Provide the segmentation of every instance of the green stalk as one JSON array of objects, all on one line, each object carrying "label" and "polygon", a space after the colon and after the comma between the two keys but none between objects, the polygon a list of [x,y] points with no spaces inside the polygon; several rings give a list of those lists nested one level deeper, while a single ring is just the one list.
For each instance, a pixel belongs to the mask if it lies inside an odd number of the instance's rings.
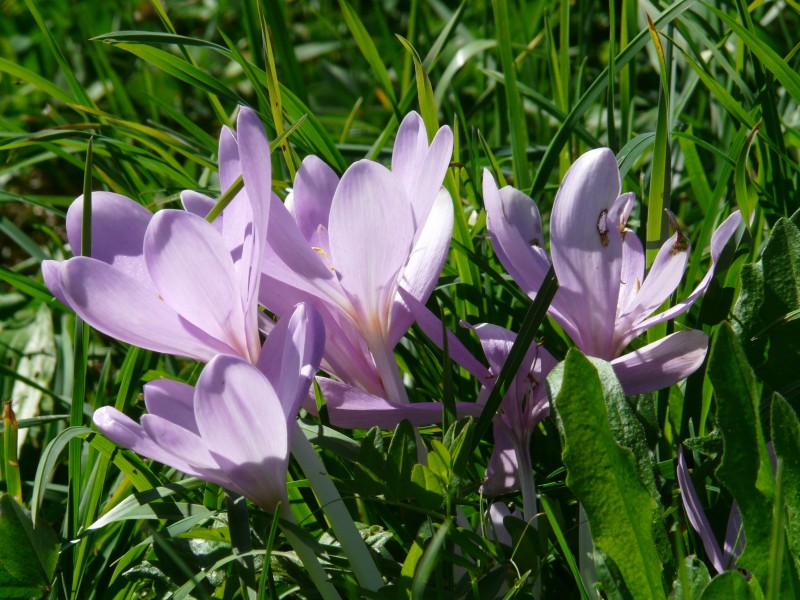
[{"label": "green stalk", "polygon": [[4,470],[6,478],[6,486],[8,494],[13,497],[21,504],[22,502],[21,479],[17,453],[18,437],[18,427],[14,413],[10,401],[4,402],[3,413],[3,422],[4,428],[3,432],[4,460],[5,461]]},{"label": "green stalk", "polygon": [[324,465],[309,442],[299,424],[295,422],[292,434],[291,451],[318,498],[319,502],[330,522],[336,536],[348,559],[354,575],[362,588],[371,591],[376,591],[384,585],[383,579],[371,555],[337,489],[329,477]]}]

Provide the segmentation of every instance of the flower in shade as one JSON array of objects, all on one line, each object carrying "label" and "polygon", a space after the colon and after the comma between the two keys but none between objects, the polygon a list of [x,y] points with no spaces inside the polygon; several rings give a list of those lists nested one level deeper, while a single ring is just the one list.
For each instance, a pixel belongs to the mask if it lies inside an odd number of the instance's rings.
[{"label": "flower in shade", "polygon": [[[644,249],[640,240],[626,225],[635,201],[633,193],[621,194],[620,174],[613,151],[603,148],[584,153],[568,170],[555,198],[550,223],[550,255],[560,286],[548,311],[584,354],[610,360],[626,394],[633,395],[666,387],[686,377],[698,368],[704,359],[708,344],[707,335],[697,330],[680,331],[627,354],[622,354],[632,340],[651,327],[684,313],[705,292],[713,277],[715,265],[725,245],[741,224],[741,214],[735,211],[714,232],[711,242],[712,265],[700,283],[688,297],[660,313],[653,314],[676,289],[686,268],[689,252],[689,241],[678,229],[661,247],[646,277]],[[540,216],[535,203],[523,193],[510,187],[499,190],[489,172],[484,171],[483,186],[489,232],[497,255],[510,274],[528,295],[534,297],[550,265],[545,249]]]},{"label": "flower in shade", "polygon": [[[45,283],[54,295],[93,327],[113,337],[147,349],[207,361],[217,354],[233,354],[255,364],[260,350],[257,303],[271,186],[269,147],[263,126],[255,112],[241,107],[235,132],[223,127],[219,146],[220,180],[224,190],[241,174],[246,186],[212,224],[196,213],[206,214],[215,201],[194,192],[184,192],[182,198],[187,210],[163,210],[153,214],[128,197],[108,192],[92,193],[92,236],[91,256],[78,256],[62,262],[44,261],[42,267]],[[81,247],[82,196],[74,201],[67,213],[67,234],[73,251]]]},{"label": "flower in shade", "polygon": [[[493,452],[486,470],[486,479],[482,488],[483,493],[489,496],[495,496],[519,489],[520,455],[523,463],[529,463],[530,443],[532,434],[539,422],[550,414],[549,405],[544,382],[547,375],[557,362],[544,348],[534,344],[529,349],[515,377],[502,400],[493,421],[494,445]],[[469,326],[478,336],[494,377],[486,380],[483,395],[489,392],[507,359],[517,335],[499,326],[490,324],[481,324],[476,326]]]},{"label": "flower in shade", "polygon": [[689,475],[681,445],[679,450],[677,467],[676,472],[683,506],[690,524],[700,537],[707,555],[716,571],[721,573],[734,567],[736,562],[744,549],[745,541],[741,517],[737,504],[733,504],[727,526],[726,535],[723,548],[720,547],[702,508],[699,498]]},{"label": "flower in shade", "polygon": [[453,206],[449,195],[442,187],[452,150],[452,131],[442,126],[430,144],[421,117],[413,112],[402,121],[393,150],[391,170],[375,162],[364,160],[354,163],[340,178],[316,156],[304,159],[285,205],[274,199],[271,207],[267,256],[264,262],[260,301],[267,309],[278,313],[300,300],[312,303],[319,309],[325,323],[327,341],[323,367],[341,380],[320,379],[332,423],[347,427],[397,424],[404,416],[417,423],[435,421],[442,412],[439,406],[409,405],[406,390],[392,351],[414,320],[399,293],[400,287],[423,304],[431,294],[446,258],[453,225]]},{"label": "flower in shade", "polygon": [[299,305],[290,315],[281,319],[267,338],[256,367],[236,355],[217,355],[205,366],[195,388],[180,382],[164,379],[146,383],[144,391],[147,412],[138,423],[112,407],[99,408],[94,414],[93,420],[98,429],[111,440],[142,455],[250,498],[263,509],[273,511],[278,501],[286,501],[286,481],[292,425],[320,362],[324,345],[324,326],[314,307]]}]

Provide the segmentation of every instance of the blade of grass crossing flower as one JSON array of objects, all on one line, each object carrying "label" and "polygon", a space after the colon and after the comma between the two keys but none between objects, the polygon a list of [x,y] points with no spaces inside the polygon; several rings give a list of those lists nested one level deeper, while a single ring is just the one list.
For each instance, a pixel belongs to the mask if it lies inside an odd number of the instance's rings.
[{"label": "blade of grass crossing flower", "polygon": [[[270,109],[273,119],[273,123],[278,137],[282,137],[285,131],[283,121],[283,111],[280,87],[278,81],[277,72],[270,34],[260,1],[258,7],[260,25],[266,61],[266,80]],[[294,180],[298,166],[297,160],[293,153],[292,148],[287,144],[283,143],[280,147],[292,181]]]},{"label": "blade of grass crossing flower", "polygon": [[558,284],[552,265],[544,278],[541,286],[535,298],[528,309],[516,339],[489,395],[476,425],[472,440],[473,450],[488,430],[500,404],[516,374],[539,328],[545,319],[548,308],[558,288]]},{"label": "blade of grass crossing flower", "polygon": [[346,23],[359,49],[377,78],[383,90],[397,113],[397,101],[388,71],[382,60],[379,52],[370,34],[356,12],[347,0],[339,0],[339,5]]},{"label": "blade of grass crossing flower", "polygon": [[742,214],[745,225],[751,230],[754,222],[754,214],[756,210],[758,198],[754,190],[748,184],[747,167],[750,149],[761,125],[761,121],[759,121],[747,136],[746,141],[739,154],[736,164],[734,174],[734,183],[736,202]]},{"label": "blade of grass crossing flower", "polygon": [[271,30],[275,53],[277,54],[278,62],[283,66],[282,74],[285,84],[303,103],[308,104],[308,97],[300,66],[290,37],[291,25],[287,20],[283,7],[283,3],[277,0],[265,0],[266,14],[270,15]]},{"label": "blade of grass crossing flower", "polygon": [[411,56],[413,61],[415,73],[415,79],[420,110],[428,135],[428,141],[431,142],[439,128],[439,125],[433,91],[430,80],[422,65],[420,58],[417,52],[408,40],[397,34],[397,37]]},{"label": "blade of grass crossing flower", "polygon": [[[277,536],[279,521],[278,516],[273,516],[269,531],[266,539],[265,556],[264,566],[259,583],[258,596],[258,600],[266,600],[278,597],[273,573],[271,556]],[[281,508],[281,503],[279,502],[276,508],[276,513],[280,514]]]},{"label": "blade of grass crossing flower", "polygon": [[[533,179],[533,183],[529,189],[529,194],[535,200],[544,188],[559,154],[564,145],[568,140],[574,127],[580,122],[586,111],[590,109],[608,84],[608,75],[605,68],[581,96],[571,109],[566,118],[548,145]],[[618,72],[634,58],[645,46],[649,38],[649,31],[643,30],[615,57],[615,68]],[[654,21],[654,26],[659,27],[665,25],[678,17],[692,6],[698,0],[679,0],[665,9]]]},{"label": "blade of grass crossing flower", "polygon": [[505,95],[507,105],[513,162],[514,183],[517,188],[524,189],[530,185],[530,177],[527,156],[527,146],[528,138],[527,125],[520,97],[516,86],[517,76],[511,45],[511,32],[507,0],[492,0],[492,6],[501,65],[506,80]]},{"label": "blade of grass crossing flower", "polygon": [[[411,3],[408,14],[408,29],[406,34],[401,41],[406,40],[415,40],[416,26],[418,10],[418,0],[411,0]],[[400,89],[404,90],[408,88],[410,84],[412,61],[412,55],[408,53],[403,57],[403,66],[401,71],[400,84]]]}]

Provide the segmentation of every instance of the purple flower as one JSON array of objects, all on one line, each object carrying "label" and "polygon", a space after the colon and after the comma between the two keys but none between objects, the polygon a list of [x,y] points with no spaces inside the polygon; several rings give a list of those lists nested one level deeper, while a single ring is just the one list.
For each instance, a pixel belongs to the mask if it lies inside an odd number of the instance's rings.
[{"label": "purple flower", "polygon": [[[531,435],[540,421],[549,415],[549,406],[544,382],[547,375],[557,362],[544,348],[535,344],[528,350],[519,370],[502,401],[493,422],[494,444],[493,453],[486,470],[486,480],[482,489],[484,494],[494,497],[520,488],[518,456],[529,456]],[[478,336],[494,377],[498,375],[506,361],[517,335],[501,327],[490,324],[481,324],[476,326],[469,326]],[[482,395],[486,395],[494,385],[495,379],[491,378],[485,385]]]},{"label": "purple flower", "polygon": [[[320,380],[333,424],[349,427],[396,423],[408,414],[400,410],[409,400],[392,351],[414,320],[399,293],[400,287],[423,304],[431,294],[447,255],[453,224],[453,206],[449,195],[442,187],[452,150],[452,132],[446,126],[440,129],[429,146],[422,118],[412,112],[402,121],[394,147],[391,171],[378,163],[362,160],[349,167],[340,181],[332,170],[315,156],[304,159],[285,206],[273,199],[268,234],[268,255],[264,262],[260,299],[265,308],[278,313],[297,302],[308,301],[318,307],[326,326],[327,341],[323,366],[342,381]],[[440,406],[415,407],[417,422],[436,420]]]},{"label": "purple flower", "polygon": [[678,456],[677,477],[683,506],[690,524],[700,537],[708,557],[717,572],[721,573],[734,567],[736,562],[744,549],[745,541],[741,517],[737,504],[733,504],[727,526],[726,536],[722,550],[715,537],[707,519],[688,472],[681,445]]},{"label": "purple flower", "polygon": [[[645,278],[645,255],[641,241],[626,225],[635,201],[633,193],[620,194],[620,175],[613,152],[607,148],[584,153],[569,169],[556,195],[550,222],[550,252],[560,287],[548,311],[585,354],[611,361],[626,393],[632,395],[666,387],[686,377],[699,367],[706,353],[708,341],[704,333],[693,330],[680,331],[630,353],[620,356],[631,341],[650,327],[673,318],[686,311],[704,293],[713,277],[715,264],[728,240],[737,230],[742,220],[739,212],[732,213],[713,234],[711,242],[712,267],[689,297],[664,311],[653,315],[678,286],[688,262],[689,240],[679,230],[663,244],[649,272]],[[489,231],[498,257],[511,275],[528,295],[534,297],[550,264],[545,249],[540,217],[534,201],[509,186],[499,191],[489,172],[484,171],[483,187]]]},{"label": "purple flower", "polygon": [[[257,300],[267,224],[271,178],[268,144],[262,123],[253,111],[242,107],[238,120],[238,135],[224,127],[220,137],[220,181],[224,190],[242,173],[247,190],[240,192],[212,225],[196,213],[206,214],[215,201],[189,191],[181,195],[187,210],[162,210],[154,215],[130,198],[107,192],[92,193],[92,257],[77,256],[64,262],[44,261],[42,267],[45,283],[54,295],[96,329],[118,339],[151,350],[207,361],[217,354],[235,354],[254,364],[260,351]],[[70,207],[67,217],[68,239],[74,251],[80,248],[83,197],[77,198]]]},{"label": "purple flower", "polygon": [[320,362],[324,345],[324,326],[314,307],[299,305],[290,315],[282,318],[266,340],[256,367],[233,355],[217,355],[205,366],[195,388],[180,382],[164,379],[146,383],[144,392],[147,411],[139,424],[112,407],[102,407],[95,412],[93,419],[99,430],[111,440],[140,454],[180,470],[189,475],[212,482],[250,498],[263,509],[273,511],[279,501],[286,501],[286,476],[292,425]]}]

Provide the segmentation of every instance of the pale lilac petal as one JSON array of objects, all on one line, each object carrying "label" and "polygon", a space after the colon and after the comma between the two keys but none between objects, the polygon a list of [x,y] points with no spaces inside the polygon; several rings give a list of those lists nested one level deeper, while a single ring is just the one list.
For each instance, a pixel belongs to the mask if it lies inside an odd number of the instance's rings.
[{"label": "pale lilac petal", "polygon": [[414,234],[413,221],[409,199],[395,176],[383,166],[363,159],[351,166],[344,174],[333,199],[329,223],[329,238],[332,261],[341,285],[357,313],[365,335],[375,335],[380,330],[387,327],[389,304],[395,292],[395,285],[398,273],[408,259]]},{"label": "pale lilac petal", "polygon": [[[441,320],[423,304],[402,288],[398,288],[399,295],[409,309],[415,320],[422,330],[438,348],[443,349],[443,339],[442,334],[443,328]],[[493,376],[481,362],[475,358],[457,337],[451,331],[447,330],[448,352],[451,359],[484,383]]]},{"label": "pale lilac petal", "polygon": [[[369,394],[363,391],[340,382],[325,378],[318,378],[317,381],[324,396],[330,421],[334,425],[339,427],[368,429],[372,427],[392,428],[405,418],[415,426],[421,426],[441,422],[442,414],[442,404],[433,402],[406,404],[394,403],[380,397]],[[455,406],[459,417],[480,415],[483,406],[472,403],[458,402]],[[307,402],[305,407],[316,415],[316,408]]]},{"label": "pale lilac petal", "polygon": [[292,196],[292,207],[298,228],[310,245],[315,246],[314,240],[319,227],[328,228],[328,222],[331,204],[339,179],[335,172],[319,158],[313,155],[309,155],[303,161],[295,178]]},{"label": "pale lilac petal", "polygon": [[656,324],[670,320],[687,311],[696,300],[705,292],[714,276],[716,264],[726,245],[742,224],[742,217],[740,212],[736,211],[729,216],[717,229],[712,236],[711,243],[711,255],[712,263],[708,271],[697,287],[686,299],[661,313],[642,321],[632,328],[627,337],[628,341]]},{"label": "pale lilac petal", "polygon": [[63,266],[66,261],[46,260],[41,262],[41,268],[44,282],[46,286],[56,299],[66,306],[70,306],[61,284],[61,275]]},{"label": "pale lilac petal", "polygon": [[[220,468],[209,452],[203,439],[197,434],[162,416],[153,414],[146,414],[141,417],[141,425],[151,439],[167,454],[173,457],[169,460],[158,460],[163,463],[183,470],[180,464],[187,463],[193,467],[196,473],[199,469],[216,471]],[[211,481],[225,485],[228,481],[220,482],[218,476]],[[205,475],[203,479],[210,479]]]},{"label": "pale lilac petal", "polygon": [[687,469],[681,446],[678,457],[677,477],[684,509],[691,525],[700,537],[708,556],[717,572],[722,574],[726,569],[726,563],[723,559],[721,550],[703,510]]},{"label": "pale lilac petal", "polygon": [[283,316],[267,338],[256,367],[265,375],[272,385],[284,409],[287,421],[296,418],[301,403],[309,391],[312,379],[319,367],[325,345],[325,328],[320,313],[311,304],[299,304],[291,314]]},{"label": "pale lilac petal", "polygon": [[76,257],[66,262],[62,268],[61,283],[69,305],[89,324],[96,329],[119,340],[157,352],[180,355],[205,361],[219,353],[235,353],[231,347],[207,334],[179,316],[174,310],[156,295],[140,287],[137,282],[108,264],[86,257]]},{"label": "pale lilac petal", "polygon": [[494,447],[485,474],[485,480],[481,487],[483,494],[491,497],[505,494],[519,489],[519,478],[517,458],[512,441],[505,426],[498,423],[496,418],[493,426],[494,440]]},{"label": "pale lilac petal", "polygon": [[[114,266],[134,279],[144,288],[153,289],[145,265],[143,254],[143,241],[146,230],[153,216],[148,210],[130,198],[110,192],[92,192],[92,246],[91,257]],[[83,196],[79,196],[69,207],[66,220],[68,239],[73,252],[76,256],[81,254],[81,238],[83,211]]]},{"label": "pale lilac petal", "polygon": [[448,168],[453,148],[453,134],[451,129],[445,126],[440,128],[429,146],[425,125],[420,115],[412,111],[404,119],[399,128],[392,155],[392,172],[396,174],[411,199],[416,228],[420,228],[427,219],[431,206],[441,187]]},{"label": "pale lilac petal", "polygon": [[613,337],[620,283],[622,246],[621,234],[616,224],[607,216],[620,193],[620,175],[613,152],[606,148],[586,152],[570,167],[556,195],[550,221],[551,255],[560,286],[555,299],[562,312],[581,332],[581,350],[590,355],[610,359],[613,355]]},{"label": "pale lilac petal", "polygon": [[185,383],[168,379],[160,379],[144,384],[144,398],[146,407],[149,414],[161,417],[199,436],[194,413],[194,388]]},{"label": "pale lilac petal", "polygon": [[705,358],[708,346],[708,337],[700,330],[685,330],[675,333],[611,361],[612,366],[626,395],[633,395],[650,392],[667,387],[687,377],[699,368]]},{"label": "pale lilac petal", "polygon": [[[198,192],[190,190],[183,190],[180,195],[182,205],[185,211],[196,215],[205,219],[208,214],[217,202],[212,198]],[[219,218],[213,222],[217,223]]]},{"label": "pale lilac petal", "polygon": [[113,407],[105,406],[95,411],[93,415],[93,421],[100,432],[112,441],[141,455],[177,469],[189,475],[197,477],[202,477],[188,462],[170,452],[165,450],[153,441],[144,429],[137,423]]},{"label": "pale lilac petal", "polygon": [[231,481],[235,482],[237,488],[265,509],[272,510],[278,501],[285,499],[286,473],[288,462],[288,427],[283,408],[270,383],[257,369],[237,357],[221,355],[211,360],[205,368],[198,381],[195,398],[195,412],[198,428],[208,450]]},{"label": "pale lilac petal", "polygon": [[217,233],[209,223],[195,215],[181,211],[165,210],[155,215],[145,237],[145,257],[151,277],[158,290],[160,298],[188,321],[229,346],[235,353],[248,359],[252,359],[243,310],[231,257],[220,245]]},{"label": "pale lilac petal", "polygon": [[687,265],[689,253],[689,241],[682,233],[676,232],[661,247],[639,291],[621,311],[620,318],[633,323],[649,315],[666,301],[679,284]]},{"label": "pale lilac petal", "polygon": [[[401,284],[403,288],[421,303],[427,302],[437,282],[448,253],[453,228],[454,218],[452,201],[448,192],[442,188],[437,198],[420,234],[414,243],[408,262],[402,272]],[[395,301],[392,306],[389,343],[393,348],[413,323],[414,318],[402,301]]]},{"label": "pale lilac petal", "polygon": [[512,537],[505,526],[504,521],[506,517],[511,516],[521,520],[523,518],[521,513],[517,508],[512,512],[509,510],[508,505],[503,502],[495,502],[491,504],[488,512],[492,527],[488,535],[488,539],[493,539],[507,546],[511,547],[513,542]]},{"label": "pale lilac petal", "polygon": [[645,276],[645,254],[641,241],[633,231],[627,231],[623,237],[620,290],[618,305],[618,313],[627,308],[639,291]]},{"label": "pale lilac petal", "polygon": [[[265,211],[269,209],[269,203],[272,192],[272,179],[270,149],[263,124],[255,111],[246,107],[240,107],[237,123],[237,133],[239,157],[244,181],[248,194],[253,201],[254,206],[261,206]],[[255,220],[260,221],[260,217]]]},{"label": "pale lilac petal", "polygon": [[550,264],[545,252],[541,221],[538,209],[532,199],[521,192],[509,186],[500,191],[487,168],[483,174],[483,194],[487,217],[487,226],[495,252],[503,265],[512,277],[528,295],[536,295]]},{"label": "pale lilac petal", "polygon": [[239,149],[236,133],[226,126],[223,126],[220,132],[218,151],[218,162],[219,168],[220,190],[223,193],[231,187],[238,177],[242,175],[242,170],[240,162]]}]

